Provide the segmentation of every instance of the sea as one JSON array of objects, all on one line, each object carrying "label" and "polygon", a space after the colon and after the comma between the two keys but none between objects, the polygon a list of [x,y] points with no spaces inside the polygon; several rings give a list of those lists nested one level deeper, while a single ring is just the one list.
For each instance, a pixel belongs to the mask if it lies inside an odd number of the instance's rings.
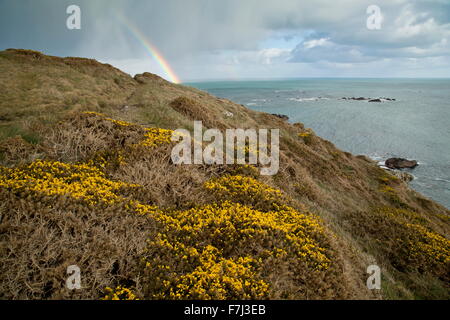
[{"label": "sea", "polygon": [[[208,92],[216,96],[229,99],[257,111],[287,115],[290,122],[301,122],[314,130],[316,134],[332,142],[340,149],[356,154],[362,154],[378,161],[382,165],[383,161],[391,157],[398,157],[416,160],[420,163],[415,169],[403,169],[414,176],[414,180],[410,182],[410,186],[424,195],[440,203],[450,209],[450,79],[346,79],[314,78],[310,79],[269,80],[251,81],[214,81],[185,83],[188,85]],[[395,99],[395,101],[386,99],[381,102],[373,102],[341,99],[345,97],[383,98]]]}]

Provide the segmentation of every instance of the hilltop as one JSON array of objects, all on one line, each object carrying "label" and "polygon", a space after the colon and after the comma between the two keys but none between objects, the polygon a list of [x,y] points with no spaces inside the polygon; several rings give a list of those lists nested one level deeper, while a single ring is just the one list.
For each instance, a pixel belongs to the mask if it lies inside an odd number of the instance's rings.
[{"label": "hilltop", "polygon": [[[449,210],[411,189],[407,184],[366,157],[343,152],[300,123],[291,124],[276,116],[247,109],[243,106],[190,87],[170,83],[153,74],[145,73],[133,77],[111,66],[90,59],[51,57],[37,51],[11,49],[0,52],[0,251],[0,297],[4,299],[97,299],[101,298],[184,299],[449,299],[450,265]],[[280,170],[275,176],[261,176],[253,165],[174,165],[170,158],[172,130],[179,128],[193,129],[193,120],[201,120],[206,128],[276,128],[280,130]],[[382,273],[382,290],[368,290],[366,268],[374,264],[380,266]],[[82,289],[70,291],[66,288],[67,268],[76,264],[81,270]]]}]

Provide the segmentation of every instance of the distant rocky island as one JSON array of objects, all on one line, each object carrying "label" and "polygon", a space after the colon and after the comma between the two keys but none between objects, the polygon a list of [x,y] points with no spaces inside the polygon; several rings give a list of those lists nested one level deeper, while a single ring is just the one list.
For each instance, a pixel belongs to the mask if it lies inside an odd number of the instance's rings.
[{"label": "distant rocky island", "polygon": [[360,101],[377,102],[383,102],[392,101],[396,101],[396,99],[394,98],[388,98],[384,97],[376,98],[356,97],[343,97],[339,100],[351,100]]}]

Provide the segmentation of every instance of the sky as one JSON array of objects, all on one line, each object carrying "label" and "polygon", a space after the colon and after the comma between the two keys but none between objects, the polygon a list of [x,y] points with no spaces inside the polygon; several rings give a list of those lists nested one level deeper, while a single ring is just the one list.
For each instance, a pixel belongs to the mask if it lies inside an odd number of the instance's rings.
[{"label": "sky", "polygon": [[[0,49],[21,48],[37,50],[50,55],[87,57],[111,64],[130,74],[152,72],[172,81],[236,80],[256,79],[323,77],[450,77],[450,0],[230,0],[0,0]],[[81,29],[68,29],[66,22],[70,15],[66,11],[69,5],[78,5],[81,11]],[[374,5],[379,9],[379,14],[367,8]],[[373,28],[375,21],[378,28]]]}]

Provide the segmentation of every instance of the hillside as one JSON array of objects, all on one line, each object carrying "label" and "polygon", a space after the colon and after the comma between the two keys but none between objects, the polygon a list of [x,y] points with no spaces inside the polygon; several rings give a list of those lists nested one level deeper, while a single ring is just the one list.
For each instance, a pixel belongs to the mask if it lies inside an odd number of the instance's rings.
[{"label": "hillside", "polygon": [[[255,111],[190,87],[172,84],[153,74],[145,73],[132,77],[111,66],[90,59],[51,57],[35,51],[10,49],[0,52],[0,288],[1,299],[97,299],[101,298],[188,299],[448,299],[450,274],[449,210],[410,189],[407,184],[366,158],[342,151],[299,123],[291,124],[275,116]],[[179,128],[193,129],[193,120],[201,120],[207,128],[280,128],[280,170],[275,176],[261,176],[253,165],[173,165],[170,159],[172,130]],[[380,266],[382,273],[382,290],[368,290],[366,268],[373,264]],[[70,291],[66,288],[67,268],[72,264],[81,268],[82,289]]]}]

